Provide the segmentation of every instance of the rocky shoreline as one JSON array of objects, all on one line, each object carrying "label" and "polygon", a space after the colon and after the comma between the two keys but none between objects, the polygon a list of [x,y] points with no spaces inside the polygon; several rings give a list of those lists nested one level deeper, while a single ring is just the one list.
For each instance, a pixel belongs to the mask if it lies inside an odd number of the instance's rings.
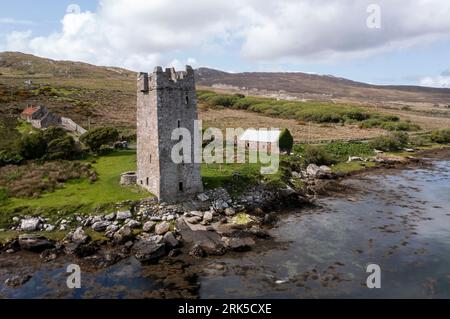
[{"label": "rocky shoreline", "polygon": [[[242,252],[250,250],[260,242],[270,240],[267,230],[277,222],[279,212],[290,207],[300,208],[314,203],[314,197],[324,189],[333,187],[333,180],[344,178],[349,175],[338,175],[331,173],[327,167],[310,166],[305,172],[292,172],[292,178],[301,178],[306,184],[300,191],[290,187],[278,189],[261,184],[234,198],[223,187],[208,191],[179,204],[158,203],[156,199],[148,199],[135,202],[123,202],[118,204],[114,213],[86,216],[77,216],[60,220],[54,225],[49,224],[46,219],[38,216],[25,217],[21,219],[14,218],[11,230],[17,231],[17,237],[0,247],[0,254],[13,255],[21,251],[34,253],[39,256],[39,262],[50,262],[64,256],[77,259],[95,269],[99,269],[111,266],[126,258],[133,256],[143,264],[154,263],[166,258],[201,258],[209,256],[220,256],[230,252]],[[381,168],[398,168],[413,164],[424,163],[419,158],[386,158]],[[28,273],[23,276],[12,276],[5,281],[5,286],[14,287],[22,285],[31,278]],[[63,240],[54,242],[43,235],[55,230],[71,230]],[[88,231],[99,235],[100,240],[89,235]],[[421,156],[427,156],[431,151],[425,151]],[[434,155],[442,151],[435,150]],[[450,149],[444,149],[445,154]]]}]

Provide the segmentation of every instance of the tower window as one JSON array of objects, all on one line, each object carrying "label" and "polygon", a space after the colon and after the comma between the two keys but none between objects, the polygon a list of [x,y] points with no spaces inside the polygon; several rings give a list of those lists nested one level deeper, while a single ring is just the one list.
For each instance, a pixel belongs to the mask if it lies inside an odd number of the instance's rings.
[{"label": "tower window", "polygon": [[179,182],[179,191],[182,192],[183,192],[183,183],[181,182]]},{"label": "tower window", "polygon": [[149,177],[147,177],[146,180],[146,184],[148,187],[149,183]]},{"label": "tower window", "polygon": [[179,120],[178,119],[177,124],[178,128],[182,127],[181,126],[181,121]]},{"label": "tower window", "polygon": [[150,153],[149,157],[149,161],[151,164],[152,160],[152,155]]},{"label": "tower window", "polygon": [[189,98],[187,94],[185,97],[185,104],[188,105],[189,103]]}]

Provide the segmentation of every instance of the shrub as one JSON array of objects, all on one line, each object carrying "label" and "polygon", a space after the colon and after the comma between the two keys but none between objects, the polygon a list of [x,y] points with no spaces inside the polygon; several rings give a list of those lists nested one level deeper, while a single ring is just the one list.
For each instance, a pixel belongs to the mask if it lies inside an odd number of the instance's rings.
[{"label": "shrub", "polygon": [[417,124],[412,124],[408,122],[384,122],[386,123],[382,123],[380,127],[386,130],[393,131],[402,131],[406,132],[407,131],[415,131],[420,130],[420,126],[416,125]]},{"label": "shrub", "polygon": [[46,142],[46,143],[50,143],[53,140],[63,138],[69,135],[67,133],[63,128],[59,127],[51,127],[43,131],[43,137]]},{"label": "shrub", "polygon": [[433,131],[431,135],[431,140],[436,143],[443,144],[450,143],[450,129],[445,129],[443,130]]},{"label": "shrub", "polygon": [[346,159],[350,156],[368,156],[373,155],[373,150],[368,143],[356,142],[344,142],[340,141],[340,142],[331,143],[325,146],[325,148],[328,152],[341,159]]},{"label": "shrub", "polygon": [[327,152],[325,148],[324,147],[316,146],[306,146],[305,149],[304,157],[304,161],[305,165],[313,164],[320,165],[331,165],[337,162],[333,155],[331,153]]},{"label": "shrub", "polygon": [[1,152],[0,150],[0,167],[3,166],[12,164],[15,165],[19,164],[23,161],[23,157],[16,153],[7,151],[6,150],[2,150]]},{"label": "shrub", "polygon": [[93,152],[97,153],[100,149],[102,145],[110,144],[117,141],[119,135],[117,130],[115,128],[107,127],[100,128],[94,129],[87,132],[80,137],[80,141],[88,146]]},{"label": "shrub", "polygon": [[399,150],[403,148],[407,145],[409,141],[409,137],[406,133],[402,132],[397,132],[384,136],[380,136],[372,140],[369,144],[373,149],[384,151],[395,151]]},{"label": "shrub", "polygon": [[43,132],[38,132],[34,133],[25,135],[20,139],[18,149],[21,156],[25,159],[39,159],[45,154],[47,145],[42,133]]},{"label": "shrub", "polygon": [[293,146],[294,140],[289,130],[285,128],[280,134],[279,141],[279,145],[280,151],[285,151],[289,153],[291,152]]},{"label": "shrub", "polygon": [[49,142],[47,146],[47,153],[45,158],[49,160],[64,159],[71,159],[75,152],[75,141],[71,136],[67,135],[66,136],[54,139]]}]

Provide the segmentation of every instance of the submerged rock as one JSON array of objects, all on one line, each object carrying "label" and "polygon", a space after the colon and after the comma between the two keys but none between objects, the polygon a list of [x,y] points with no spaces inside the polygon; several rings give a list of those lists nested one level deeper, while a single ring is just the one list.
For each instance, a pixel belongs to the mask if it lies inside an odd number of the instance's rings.
[{"label": "submerged rock", "polygon": [[30,275],[22,275],[24,276],[15,275],[5,280],[5,284],[7,287],[14,288],[21,286],[30,280],[33,277]]},{"label": "submerged rock", "polygon": [[135,256],[139,261],[144,262],[149,262],[156,261],[160,258],[166,255],[166,244],[160,240],[159,236],[154,236],[146,239],[141,239],[137,242],[133,246],[132,250]]},{"label": "submerged rock", "polygon": [[51,242],[46,238],[42,236],[30,234],[19,235],[19,244],[21,249],[25,250],[39,253],[47,249],[54,248],[54,246],[52,242]]}]

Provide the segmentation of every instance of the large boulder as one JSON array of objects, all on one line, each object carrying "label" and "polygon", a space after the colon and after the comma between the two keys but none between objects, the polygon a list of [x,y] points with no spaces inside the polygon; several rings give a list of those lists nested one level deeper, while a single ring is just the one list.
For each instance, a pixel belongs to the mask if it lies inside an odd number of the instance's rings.
[{"label": "large boulder", "polygon": [[156,261],[162,257],[166,255],[167,251],[166,250],[166,244],[161,240],[160,236],[154,236],[145,239],[141,239],[137,242],[133,246],[132,250],[135,256],[139,261],[144,262],[151,262]]},{"label": "large boulder", "polygon": [[40,218],[34,217],[30,218],[22,219],[21,222],[20,229],[23,231],[31,232],[39,230],[41,223],[41,222]]},{"label": "large boulder", "polygon": [[54,247],[53,243],[46,238],[42,236],[31,234],[25,234],[19,236],[19,244],[21,249],[25,250],[39,253],[47,249],[49,249],[54,248]]}]

